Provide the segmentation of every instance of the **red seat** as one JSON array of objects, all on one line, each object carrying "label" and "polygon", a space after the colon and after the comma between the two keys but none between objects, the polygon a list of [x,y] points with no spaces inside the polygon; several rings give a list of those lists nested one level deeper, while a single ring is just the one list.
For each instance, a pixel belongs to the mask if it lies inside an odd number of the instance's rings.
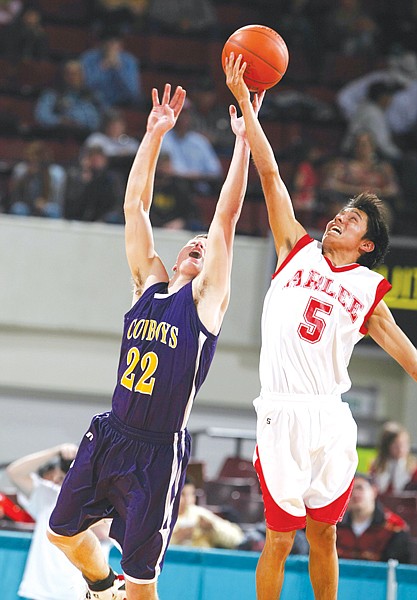
[{"label": "red seat", "polygon": [[73,58],[78,58],[81,53],[92,47],[94,41],[88,29],[82,27],[59,25],[53,25],[47,24],[45,28],[47,36],[50,53],[54,58],[62,59]]},{"label": "red seat", "polygon": [[411,535],[417,538],[417,492],[402,492],[400,493],[383,495],[380,498],[381,503],[393,512],[394,512],[400,516],[406,521],[410,528]]},{"label": "red seat", "polygon": [[207,481],[204,488],[206,497],[206,501],[208,505],[217,505],[215,506],[229,505],[233,500],[237,500],[243,495],[251,494],[254,489],[254,483],[253,479],[250,478],[246,479],[235,479],[215,480]]},{"label": "red seat", "polygon": [[180,36],[167,36],[152,34],[148,39],[148,57],[149,61],[152,66],[167,67],[179,69],[186,69],[201,70],[207,63],[207,49],[205,40],[201,39],[192,39]]},{"label": "red seat", "polygon": [[37,0],[36,4],[44,18],[51,19],[68,23],[69,22],[86,22],[88,17],[89,7],[88,8],[89,3],[84,0]]},{"label": "red seat", "polygon": [[374,68],[372,60],[367,55],[352,56],[336,53],[327,53],[323,62],[323,66],[321,74],[321,81],[327,85],[331,85],[336,87],[340,86],[369,72]]}]

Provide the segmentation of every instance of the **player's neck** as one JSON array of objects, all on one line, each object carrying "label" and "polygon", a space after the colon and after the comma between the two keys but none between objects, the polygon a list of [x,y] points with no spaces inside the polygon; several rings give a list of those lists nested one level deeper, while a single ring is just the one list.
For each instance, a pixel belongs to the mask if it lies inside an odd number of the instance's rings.
[{"label": "player's neck", "polygon": [[333,265],[337,267],[341,267],[355,263],[357,263],[359,257],[356,251],[338,251],[332,249],[324,251],[323,254],[328,260],[330,260]]},{"label": "player's neck", "polygon": [[172,277],[168,283],[168,293],[172,294],[176,292],[189,282],[192,281],[193,277],[187,277],[186,275],[176,272],[173,277]]}]

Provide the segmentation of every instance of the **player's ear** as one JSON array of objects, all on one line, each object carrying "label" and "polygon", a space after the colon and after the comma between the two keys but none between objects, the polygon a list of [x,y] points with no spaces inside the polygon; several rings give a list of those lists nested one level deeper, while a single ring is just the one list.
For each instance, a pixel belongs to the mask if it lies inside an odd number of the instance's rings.
[{"label": "player's ear", "polygon": [[361,242],[359,249],[361,253],[367,253],[371,252],[375,249],[375,245],[373,241],[365,239]]}]

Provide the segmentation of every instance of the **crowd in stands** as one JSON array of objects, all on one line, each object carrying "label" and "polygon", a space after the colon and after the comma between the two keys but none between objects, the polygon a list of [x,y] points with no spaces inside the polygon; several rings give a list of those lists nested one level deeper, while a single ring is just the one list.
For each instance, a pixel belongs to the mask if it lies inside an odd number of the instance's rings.
[{"label": "crowd in stands", "polygon": [[[266,23],[281,32],[290,50],[290,65],[282,82],[267,93],[261,116],[293,199],[297,215],[311,229],[319,229],[340,202],[357,191],[376,191],[386,202],[393,234],[415,235],[417,209],[417,11],[414,2],[400,0],[385,14],[383,2],[364,2],[360,0],[318,0],[239,2],[232,0],[163,0],[96,0],[90,3],[47,0],[6,0],[0,4],[0,129],[0,211],[13,214],[121,223],[124,186],[133,156],[144,131],[151,87],[160,87],[167,79],[188,89],[188,106],[174,130],[167,135],[163,152],[170,156],[170,174],[186,194],[185,202],[170,202],[169,217],[158,219],[158,226],[206,228],[232,148],[228,108],[230,100],[220,63],[222,44],[237,27],[253,22]],[[103,200],[103,206],[85,210],[74,206],[74,172],[83,171],[79,193],[90,194],[95,178],[82,167],[94,156],[120,181]],[[253,235],[267,235],[267,225],[260,186],[255,173],[250,177],[248,197],[237,232]],[[32,166],[23,167],[36,142],[44,144],[43,158],[32,176]],[[59,198],[51,176],[61,168]],[[162,187],[167,188],[166,168],[161,168]],[[101,159],[97,148],[101,148],[107,159]],[[100,203],[99,192],[91,204]]]},{"label": "crowd in stands", "polygon": [[[409,431],[397,421],[387,421],[381,428],[379,441],[364,472],[356,472],[351,497],[344,516],[337,528],[337,550],[340,558],[384,562],[393,558],[404,564],[417,564],[417,456],[411,452]],[[174,545],[205,548],[217,548],[246,551],[262,551],[265,541],[266,531],[260,487],[251,461],[237,456],[225,457],[216,475],[209,479],[206,474],[207,462],[192,459],[188,468],[186,482],[180,498],[179,515],[170,543]],[[9,529],[34,530],[33,548],[41,548],[43,557],[50,550],[53,559],[55,549],[43,543],[39,530],[45,526],[47,516],[51,510],[63,478],[76,448],[69,443],[19,458],[8,466],[7,473],[16,493],[0,495],[0,526]],[[305,555],[310,552],[304,529],[300,529],[296,534],[291,553]],[[42,571],[32,569],[34,560],[28,563],[27,577],[35,585],[37,576],[42,577]],[[105,545],[109,543],[107,522],[95,531]]]}]

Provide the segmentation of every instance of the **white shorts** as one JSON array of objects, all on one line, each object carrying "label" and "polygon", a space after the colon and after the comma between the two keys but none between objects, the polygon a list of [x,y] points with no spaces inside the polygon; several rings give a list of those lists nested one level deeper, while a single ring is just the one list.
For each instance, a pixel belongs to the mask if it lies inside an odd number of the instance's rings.
[{"label": "white shorts", "polygon": [[[357,426],[352,416],[349,405],[336,396],[318,396],[270,394],[258,398],[253,402],[257,413],[257,449],[254,463],[259,457],[258,473],[260,465],[264,481],[263,494],[267,493],[280,509],[292,516],[305,518],[306,512],[327,507],[339,499],[349,489],[356,471],[358,461],[356,448],[357,438]],[[327,518],[317,519],[332,522],[340,520],[329,514]]]}]

